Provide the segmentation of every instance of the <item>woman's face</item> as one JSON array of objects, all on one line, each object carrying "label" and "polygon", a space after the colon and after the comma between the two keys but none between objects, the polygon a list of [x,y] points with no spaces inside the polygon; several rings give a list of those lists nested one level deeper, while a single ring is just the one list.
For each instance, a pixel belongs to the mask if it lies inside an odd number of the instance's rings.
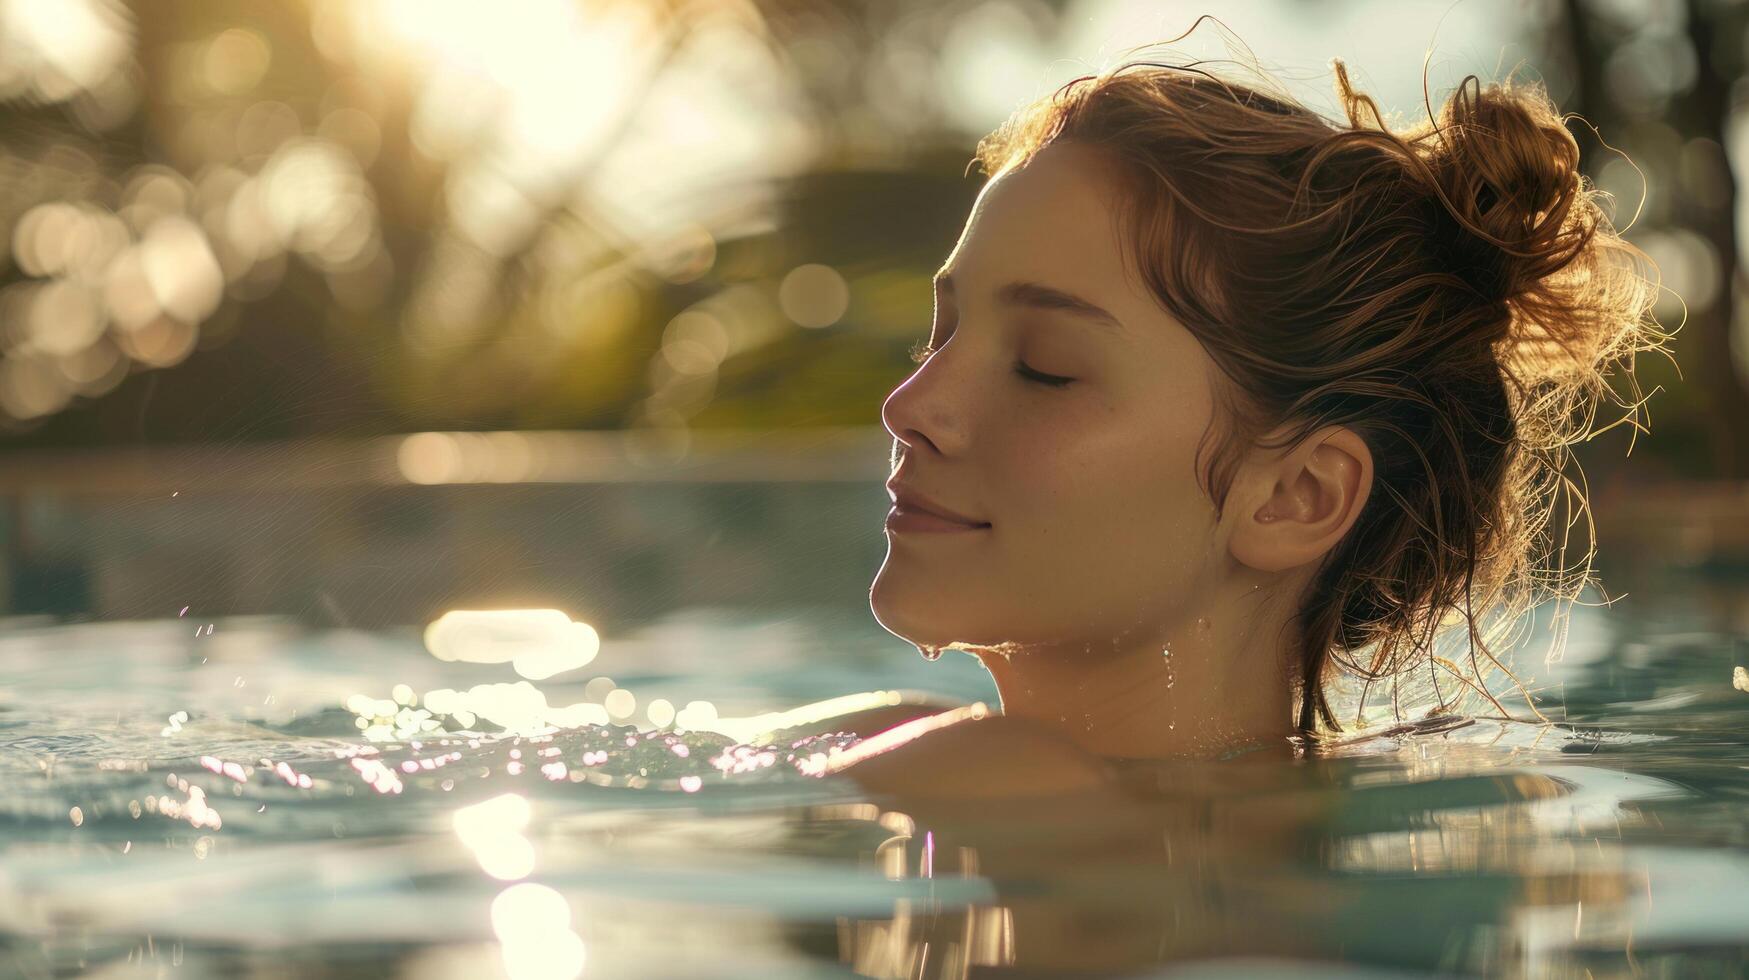
[{"label": "woman's face", "polygon": [[[991,524],[964,534],[887,530],[889,552],[870,589],[871,608],[883,628],[916,644],[986,646],[1073,642],[1107,643],[1139,626],[1183,624],[1222,571],[1213,505],[1197,485],[1197,447],[1212,414],[1212,361],[1187,330],[1157,305],[1123,260],[1096,150],[1061,143],[1044,149],[1024,168],[1003,173],[985,185],[937,282],[930,357],[883,403],[883,424],[894,435],[895,478],[945,507]],[[1051,289],[1108,310],[1118,323],[1110,326],[1052,304]],[[1058,387],[1033,374],[1072,379]]]}]

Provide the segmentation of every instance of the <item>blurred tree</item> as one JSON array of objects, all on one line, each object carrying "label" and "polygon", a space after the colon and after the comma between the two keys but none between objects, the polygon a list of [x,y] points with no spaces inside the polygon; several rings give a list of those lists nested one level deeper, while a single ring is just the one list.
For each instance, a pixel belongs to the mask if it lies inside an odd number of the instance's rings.
[{"label": "blurred tree", "polygon": [[[1687,320],[1671,347],[1683,378],[1662,358],[1643,358],[1642,388],[1665,387],[1651,403],[1656,437],[1645,444],[1652,454],[1672,462],[1688,476],[1749,477],[1749,344],[1733,340],[1736,315],[1748,288],[1736,237],[1737,187],[1726,152],[1731,126],[1742,124],[1746,43],[1749,39],[1749,6],[1738,0],[1691,0],[1658,4],[1620,4],[1589,0],[1563,0],[1564,33],[1551,36],[1551,65],[1567,75],[1572,87],[1562,106],[1586,117],[1613,147],[1626,153],[1647,175],[1646,207],[1628,240],[1680,246],[1654,250],[1667,284],[1685,292]],[[1570,127],[1580,141],[1582,159],[1593,178],[1619,195],[1617,225],[1625,224],[1639,198],[1639,186],[1607,178],[1626,174],[1592,130],[1577,122]],[[1671,300],[1660,309],[1680,309]],[[1678,321],[1665,316],[1667,329]]]},{"label": "blurred tree", "polygon": [[[969,149],[928,98],[916,98],[928,77],[910,79],[913,111],[895,114],[882,74],[896,36],[926,69],[932,43],[969,3],[848,4],[772,2],[730,9],[706,3],[624,1],[594,11],[649,18],[648,56],[610,92],[545,102],[562,128],[567,107],[600,100],[612,111],[587,151],[541,169],[494,150],[490,115],[450,146],[433,145],[431,117],[467,119],[473,60],[412,64],[427,36],[407,40],[383,62],[370,4],[288,3],[239,8],[206,0],[175,0],[114,19],[134,55],[116,74],[135,85],[136,107],[96,127],[77,101],[0,101],[0,143],[40,179],[58,152],[79,162],[82,184],[36,182],[16,195],[8,228],[29,209],[72,200],[129,220],[127,247],[143,250],[156,213],[132,207],[140,186],[162,177],[174,200],[163,211],[199,224],[228,281],[220,306],[176,327],[197,332],[196,346],[160,363],[136,357],[119,378],[58,395],[46,410],[1,420],[9,447],[241,440],[434,428],[613,427],[651,420],[731,425],[875,424],[880,397],[906,369],[905,350],[926,326],[929,273],[950,244],[978,183],[963,172]],[[676,241],[639,233],[637,192],[600,193],[604,158],[649,135],[635,130],[672,109],[676,79],[727,87],[738,79],[724,59],[757,60],[760,51],[780,73],[754,81],[800,93],[795,113],[818,147],[799,173],[744,176],[726,164]],[[308,226],[261,232],[322,206],[298,195],[346,180],[356,185],[345,208],[370,210],[378,262],[326,261]],[[848,278],[849,306],[820,329],[799,328],[779,295],[788,272],[811,262]],[[671,369],[675,317],[690,310],[731,335],[704,383]],[[52,332],[48,323],[12,332],[6,356],[63,388],[60,360],[34,357],[28,332]],[[0,293],[28,303],[57,270],[14,266],[0,278]],[[470,224],[468,208],[521,199],[529,212]],[[660,185],[668,168],[716,162],[672,148],[645,177]],[[133,333],[114,324],[98,347],[131,341]],[[781,135],[782,118],[760,118],[766,141]],[[535,53],[541,38],[506,37]],[[105,294],[101,268],[90,287]]]},{"label": "blurred tree", "polygon": [[[0,1],[13,46],[0,53],[0,220],[13,247],[0,274],[0,381],[45,410],[3,425],[5,447],[240,440],[446,428],[877,424],[880,399],[909,369],[905,350],[927,330],[930,273],[948,251],[981,180],[965,172],[973,139],[945,93],[946,47],[962,17],[1000,15],[1040,40],[1063,35],[1065,2],[766,0],[740,6],[681,0],[538,5],[551,24],[500,23],[471,3],[402,7],[367,0],[245,5],[177,0],[123,7],[115,0],[64,0],[67,9],[95,11],[82,38],[116,67],[83,74],[29,3]],[[1641,361],[1658,435],[1635,450],[1689,473],[1749,474],[1749,400],[1731,338],[1732,311],[1745,286],[1735,234],[1736,188],[1725,153],[1744,56],[1745,3],[1726,0],[1640,5],[1566,0],[1548,26],[1548,77],[1571,83],[1557,100],[1587,117],[1649,173],[1651,198],[1630,239],[1643,242],[1687,295],[1689,320],[1675,346],[1685,382],[1659,357]],[[91,205],[76,222],[59,211],[59,242],[116,232],[135,259],[91,273],[43,265],[22,220],[57,202]],[[589,60],[565,45],[605,45],[606,21],[572,22],[585,11],[647,21],[636,61],[601,78],[567,73]],[[1577,123],[1588,172],[1622,199],[1625,222],[1640,185]],[[93,304],[124,321],[80,349],[63,331]],[[224,273],[222,299],[207,309],[201,281],[167,274],[216,264]],[[738,165],[737,153],[803,147],[768,169]],[[530,105],[548,114],[519,134],[532,148],[499,138]],[[85,362],[121,351],[122,376]],[[653,220],[664,207],[689,209],[679,225]],[[571,135],[582,119],[598,126],[592,142]],[[420,11],[409,23],[388,24],[389,10]],[[130,297],[156,303],[133,319]],[[684,183],[691,196],[657,200]]]}]

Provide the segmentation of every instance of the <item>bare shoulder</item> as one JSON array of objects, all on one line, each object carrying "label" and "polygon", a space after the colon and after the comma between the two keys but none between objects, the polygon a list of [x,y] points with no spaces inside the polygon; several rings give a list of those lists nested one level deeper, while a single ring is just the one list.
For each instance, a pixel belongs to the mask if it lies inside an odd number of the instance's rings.
[{"label": "bare shoulder", "polygon": [[989,798],[1036,795],[1113,786],[1111,770],[1103,760],[1033,723],[993,713],[981,703],[919,718],[855,745],[833,760],[830,771],[841,773],[871,791],[946,798]]},{"label": "bare shoulder", "polygon": [[[862,737],[868,737],[909,721],[938,714],[965,705],[936,695],[913,691],[887,691],[837,698],[798,707],[784,714],[791,717],[804,716],[806,720],[785,725],[762,734],[760,741],[790,741],[814,734],[853,733]],[[869,704],[872,699],[880,703]]]}]

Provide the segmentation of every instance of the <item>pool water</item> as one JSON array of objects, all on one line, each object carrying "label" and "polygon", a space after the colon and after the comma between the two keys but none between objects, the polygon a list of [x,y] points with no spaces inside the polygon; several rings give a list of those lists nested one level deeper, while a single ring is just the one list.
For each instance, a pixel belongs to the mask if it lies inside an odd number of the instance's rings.
[{"label": "pool water", "polygon": [[1316,758],[1125,766],[1131,804],[1090,806],[1070,795],[983,803],[892,801],[808,772],[809,760],[851,739],[832,735],[767,744],[756,736],[775,710],[855,692],[913,689],[963,702],[994,697],[980,666],[960,653],[929,664],[861,616],[806,608],[751,613],[695,607],[603,644],[587,667],[530,683],[504,665],[439,661],[415,630],[321,630],[270,617],[84,623],[22,618],[0,623],[0,821],[0,973],[10,976],[768,977],[1165,976],[1740,976],[1749,970],[1749,692],[1732,686],[1733,668],[1749,662],[1743,638],[1749,585],[1715,581],[1623,608],[1576,608],[1566,659],[1531,670],[1553,724],[1463,719],[1362,739]]}]

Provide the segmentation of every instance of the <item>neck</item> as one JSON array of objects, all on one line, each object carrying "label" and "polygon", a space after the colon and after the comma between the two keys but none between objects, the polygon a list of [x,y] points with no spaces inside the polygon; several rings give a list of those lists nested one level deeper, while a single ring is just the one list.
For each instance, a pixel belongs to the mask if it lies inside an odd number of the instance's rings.
[{"label": "neck", "polygon": [[1285,619],[1244,603],[1183,622],[1130,630],[1101,639],[1039,644],[1008,644],[970,649],[984,664],[996,682],[1004,715],[1026,719],[1099,756],[1127,758],[1216,758],[1244,748],[1275,743],[1287,750],[1286,737],[1294,732],[1288,677],[1281,665],[1297,660]]}]

